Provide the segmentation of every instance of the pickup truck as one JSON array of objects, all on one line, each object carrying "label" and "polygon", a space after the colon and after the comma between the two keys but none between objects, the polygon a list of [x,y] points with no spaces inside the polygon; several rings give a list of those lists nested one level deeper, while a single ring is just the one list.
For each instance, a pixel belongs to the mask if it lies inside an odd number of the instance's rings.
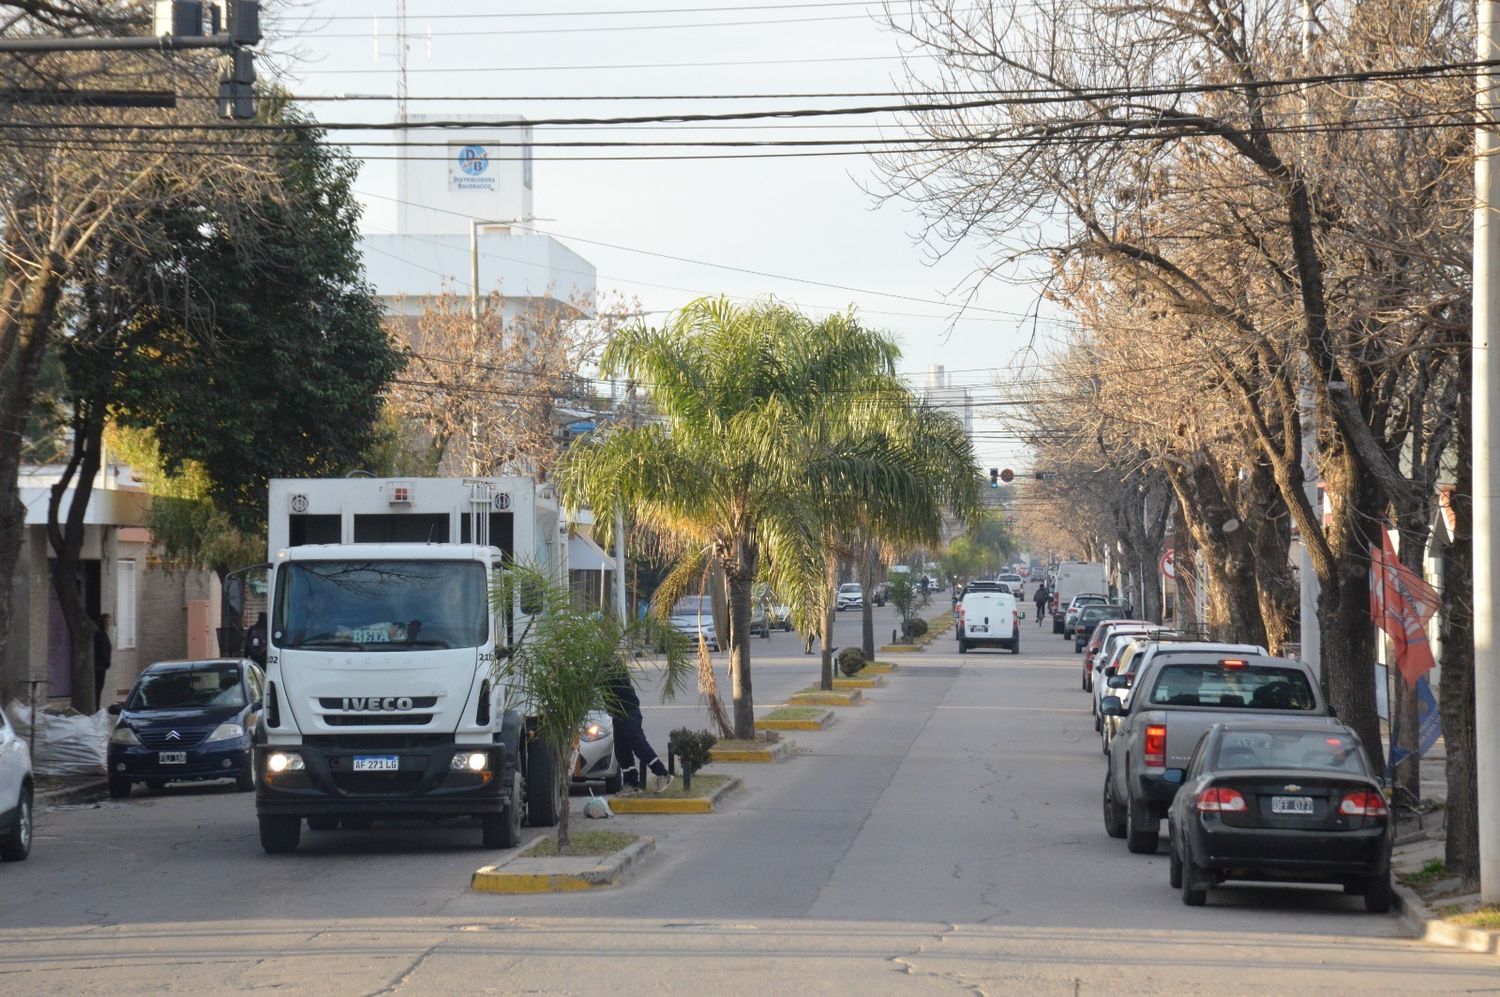
[{"label": "pickup truck", "polygon": [[1151,854],[1157,850],[1160,826],[1182,781],[1183,771],[1199,739],[1213,724],[1238,716],[1323,716],[1336,723],[1311,668],[1301,661],[1216,649],[1156,656],[1138,673],[1128,707],[1115,695],[1103,697],[1099,709],[1105,718],[1118,718],[1119,728],[1110,741],[1102,808],[1108,836],[1126,839],[1130,852]]}]

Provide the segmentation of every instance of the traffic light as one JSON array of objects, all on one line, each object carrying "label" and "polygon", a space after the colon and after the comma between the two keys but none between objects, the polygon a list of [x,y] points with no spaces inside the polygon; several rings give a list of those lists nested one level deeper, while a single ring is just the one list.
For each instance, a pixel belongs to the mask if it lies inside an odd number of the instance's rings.
[{"label": "traffic light", "polygon": [[999,480],[999,469],[995,468],[991,468],[989,471],[990,484],[991,488],[998,488]]}]

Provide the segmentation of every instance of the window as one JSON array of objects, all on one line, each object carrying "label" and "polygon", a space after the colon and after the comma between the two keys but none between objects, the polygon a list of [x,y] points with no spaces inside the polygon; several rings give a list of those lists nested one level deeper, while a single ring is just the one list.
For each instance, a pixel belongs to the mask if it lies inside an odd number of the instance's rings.
[{"label": "window", "polygon": [[1296,668],[1269,668],[1227,667],[1220,663],[1169,665],[1160,671],[1149,701],[1157,705],[1311,711],[1316,704],[1305,674]]},{"label": "window", "polygon": [[488,607],[485,566],[475,561],[415,560],[411,561],[304,561],[285,564],[278,571],[271,641],[277,648],[376,651],[477,647],[488,637]]},{"label": "window", "polygon": [[208,707],[240,708],[246,705],[239,665],[219,665],[201,668],[148,671],[137,683],[125,708],[132,711],[199,708]]},{"label": "window", "polygon": [[1234,730],[1224,733],[1218,746],[1215,767],[1221,769],[1309,769],[1368,775],[1359,744],[1352,736],[1335,731],[1268,730],[1264,731]]},{"label": "window", "polygon": [[119,560],[117,567],[115,629],[114,647],[122,650],[133,649],[137,646],[137,562],[132,559]]}]

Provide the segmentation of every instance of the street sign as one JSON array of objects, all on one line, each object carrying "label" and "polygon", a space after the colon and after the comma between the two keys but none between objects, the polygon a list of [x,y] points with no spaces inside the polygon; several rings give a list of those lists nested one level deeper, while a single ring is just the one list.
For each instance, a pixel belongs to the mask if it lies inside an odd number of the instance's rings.
[{"label": "street sign", "polygon": [[1160,563],[1160,573],[1163,578],[1169,580],[1175,580],[1175,560],[1174,551],[1168,550],[1162,556]]},{"label": "street sign", "polygon": [[1008,483],[1014,479],[1014,473],[1011,469],[1007,468],[1001,471],[1000,476],[1001,480]]}]

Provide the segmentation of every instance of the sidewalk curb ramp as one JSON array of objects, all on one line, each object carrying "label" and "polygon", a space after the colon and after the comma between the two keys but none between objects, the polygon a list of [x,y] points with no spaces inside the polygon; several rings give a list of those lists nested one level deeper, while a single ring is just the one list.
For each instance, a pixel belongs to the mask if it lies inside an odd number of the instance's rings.
[{"label": "sidewalk curb ramp", "polygon": [[773,763],[788,758],[795,743],[784,739],[765,743],[761,746],[749,747],[738,746],[727,748],[716,746],[710,750],[711,761],[715,763]]},{"label": "sidewalk curb ramp", "polygon": [[655,853],[655,839],[644,835],[621,850],[602,857],[566,857],[528,858],[524,850],[502,864],[480,867],[471,877],[471,889],[480,892],[511,894],[559,893],[605,888],[619,885]]},{"label": "sidewalk curb ramp", "polygon": [[819,717],[810,719],[786,719],[768,718],[756,721],[755,727],[759,730],[787,730],[810,731],[825,729],[833,720],[834,714],[832,710],[824,710]]},{"label": "sidewalk curb ramp", "polygon": [[1451,924],[1436,916],[1411,889],[1400,883],[1393,884],[1402,923],[1417,938],[1428,943],[1456,948],[1500,959],[1500,932]]},{"label": "sidewalk curb ramp", "polygon": [[617,814],[700,814],[713,812],[715,804],[742,786],[741,780],[736,777],[731,777],[708,796],[684,798],[666,798],[654,796],[648,793],[623,797],[618,796],[610,798],[611,809]]},{"label": "sidewalk curb ramp", "polygon": [[862,702],[862,693],[859,689],[844,690],[799,692],[788,698],[788,705],[852,706]]}]

